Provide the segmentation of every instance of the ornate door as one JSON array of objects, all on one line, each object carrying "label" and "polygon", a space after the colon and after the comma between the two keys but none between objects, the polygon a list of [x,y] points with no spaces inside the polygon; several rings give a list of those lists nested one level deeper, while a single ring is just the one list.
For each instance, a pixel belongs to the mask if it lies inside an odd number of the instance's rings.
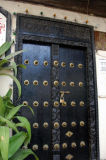
[{"label": "ornate door", "polygon": [[[69,37],[75,37],[70,35],[66,40],[62,40],[61,34],[66,38],[67,32],[62,33],[61,28],[56,28],[59,34],[53,36],[52,33],[54,29],[49,25],[48,29],[49,35],[51,32],[51,37],[44,36],[43,31],[38,28],[35,31],[33,27],[33,35],[31,29],[29,30],[25,25],[27,19],[31,17],[24,17],[24,27],[21,23],[22,19],[20,19],[19,23],[19,27],[17,30],[17,35],[21,35],[17,38],[19,38],[18,48],[23,48],[24,52],[22,56],[20,56],[16,60],[21,62],[27,66],[27,69],[23,70],[19,70],[19,76],[22,86],[22,94],[20,102],[23,102],[24,106],[30,105],[34,111],[34,117],[32,114],[27,108],[21,109],[21,115],[26,116],[29,120],[31,124],[32,134],[32,139],[29,148],[32,148],[33,150],[38,156],[40,160],[84,160],[97,159],[97,141],[96,137],[95,122],[95,99],[93,96],[94,88],[93,87],[94,80],[91,73],[93,73],[92,69],[92,56],[91,45],[87,45],[91,48],[87,48],[84,43],[76,43],[74,38],[73,41],[70,41]],[[47,21],[42,19],[40,20],[37,19],[37,23],[42,23],[47,25]],[[55,39],[57,35],[59,36],[59,40]],[[34,160],[32,156],[27,159]],[[32,28],[35,24],[33,21]],[[37,33],[40,32],[40,35]],[[76,30],[76,34],[78,33]]]}]

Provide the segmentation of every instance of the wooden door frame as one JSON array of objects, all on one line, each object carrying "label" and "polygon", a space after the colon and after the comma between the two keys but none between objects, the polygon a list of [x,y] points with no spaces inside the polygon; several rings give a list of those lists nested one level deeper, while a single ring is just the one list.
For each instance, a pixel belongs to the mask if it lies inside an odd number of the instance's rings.
[{"label": "wooden door frame", "polygon": [[[77,47],[81,47],[86,49],[87,58],[86,60],[88,65],[87,70],[87,78],[88,94],[88,98],[89,104],[88,102],[89,108],[89,134],[90,138],[89,141],[90,149],[89,147],[90,156],[90,160],[100,160],[99,153],[99,136],[98,115],[98,106],[97,97],[96,68],[95,62],[94,41],[94,33],[93,28],[92,26],[77,24],[79,23],[73,23],[65,21],[42,17],[29,15],[19,14],[17,14],[17,18],[16,41],[16,50],[18,50],[22,49],[22,45],[24,40],[30,40],[38,42],[44,42],[48,43],[61,44]],[[14,102],[18,101],[17,100],[18,93],[16,87],[15,83],[14,86]],[[21,63],[22,61],[22,55],[20,55],[14,59],[17,63]],[[21,77],[22,69],[18,69],[18,77],[21,83]],[[60,34],[59,32],[59,35],[56,31],[56,27],[57,28],[60,27]],[[39,33],[38,33],[36,28],[39,28]],[[50,30],[50,26],[52,28],[53,25],[53,30]],[[63,28],[64,32],[65,33],[61,32],[61,31]],[[20,104],[21,100],[17,102]],[[65,35],[60,35],[63,34]]]}]

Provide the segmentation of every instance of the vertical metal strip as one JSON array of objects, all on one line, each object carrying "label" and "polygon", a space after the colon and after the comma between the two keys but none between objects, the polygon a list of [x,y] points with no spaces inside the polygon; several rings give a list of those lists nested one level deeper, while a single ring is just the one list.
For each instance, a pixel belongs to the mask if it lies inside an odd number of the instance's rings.
[{"label": "vertical metal strip", "polygon": [[[53,44],[52,45],[52,55],[51,59],[52,65],[52,73],[51,77],[52,81],[52,103],[53,105],[54,103],[54,101],[58,101],[59,103],[59,86],[54,86],[54,81],[57,81],[55,80],[59,81],[59,64],[57,67],[53,65],[54,60],[55,61],[58,61],[59,63],[59,45]],[[54,145],[57,144],[59,144],[60,147],[60,127],[58,128],[54,128],[54,123],[57,122],[58,122],[60,126],[60,108],[58,107],[54,107],[52,104],[52,120],[53,125],[52,132],[52,138],[53,154],[53,160],[58,160],[56,159],[60,160],[60,148],[56,150],[55,148],[54,150]]]}]

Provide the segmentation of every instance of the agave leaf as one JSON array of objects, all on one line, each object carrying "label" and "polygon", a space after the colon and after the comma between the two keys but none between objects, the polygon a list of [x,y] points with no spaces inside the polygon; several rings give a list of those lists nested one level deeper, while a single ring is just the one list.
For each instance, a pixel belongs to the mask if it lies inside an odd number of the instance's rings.
[{"label": "agave leaf", "polygon": [[16,77],[5,73],[0,73],[1,76],[5,76],[3,75],[11,77],[15,82],[18,88],[18,93],[20,98],[21,94],[21,87],[20,83]]},{"label": "agave leaf", "polygon": [[11,66],[10,64],[11,69],[13,69],[16,77],[17,75],[17,66],[15,62],[11,62]]},{"label": "agave leaf", "polygon": [[6,119],[11,120],[20,109],[23,105],[24,104],[20,105],[11,109],[8,115],[6,115]]},{"label": "agave leaf", "polygon": [[0,160],[3,160],[1,154],[0,152]]},{"label": "agave leaf", "polygon": [[0,147],[1,155],[3,160],[8,160],[8,150],[9,146],[8,148],[9,144],[9,128],[8,127],[0,126]]},{"label": "agave leaf", "polygon": [[8,97],[10,99],[12,95],[12,89],[9,89],[6,95],[6,97]]},{"label": "agave leaf", "polygon": [[18,65],[16,66],[22,68],[26,69],[26,66],[22,64],[18,64],[20,65]]},{"label": "agave leaf", "polygon": [[0,95],[0,116],[4,116],[5,112],[5,106],[3,100],[3,99]]},{"label": "agave leaf", "polygon": [[29,155],[33,155],[35,159],[35,160],[39,160],[39,159],[34,152],[31,151],[33,150],[27,149],[19,149],[14,156],[9,159],[10,160],[23,160],[29,156]]},{"label": "agave leaf", "polygon": [[10,121],[5,118],[1,116],[0,117],[0,122],[5,123],[6,123],[6,125],[10,128],[11,128],[16,132],[18,132],[18,130],[16,126],[16,124],[11,121]]},{"label": "agave leaf", "polygon": [[3,59],[8,60],[12,58],[13,58],[23,52],[23,50],[21,50],[10,54]]},{"label": "agave leaf", "polygon": [[23,132],[20,132],[11,137],[10,138],[9,147],[9,151],[8,158],[11,158],[17,151],[22,145],[23,144],[26,137],[26,133],[22,131]]},{"label": "agave leaf", "polygon": [[0,45],[0,57],[7,51],[8,51],[11,46],[13,43],[13,41],[9,42],[5,42],[1,47]]},{"label": "agave leaf", "polygon": [[30,142],[31,138],[31,127],[29,121],[28,122],[27,118],[20,116],[16,116],[16,117],[21,123],[21,127],[24,127],[27,131],[28,135],[26,139],[25,144],[26,145]]}]

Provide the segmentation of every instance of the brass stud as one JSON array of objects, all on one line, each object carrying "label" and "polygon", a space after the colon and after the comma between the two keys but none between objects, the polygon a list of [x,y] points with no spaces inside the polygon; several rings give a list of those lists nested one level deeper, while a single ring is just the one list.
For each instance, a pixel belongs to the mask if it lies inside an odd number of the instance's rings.
[{"label": "brass stud", "polygon": [[84,127],[85,124],[84,121],[80,121],[80,126],[83,127]]},{"label": "brass stud", "polygon": [[73,134],[73,132],[69,131],[68,132],[67,131],[65,135],[70,138]]},{"label": "brass stud", "polygon": [[74,87],[75,85],[75,83],[74,82],[70,82],[70,86]]},{"label": "brass stud", "polygon": [[44,66],[48,66],[48,61],[44,61]]},{"label": "brass stud", "polygon": [[24,64],[29,64],[29,60],[27,58],[25,61],[24,59]]},{"label": "brass stud", "polygon": [[54,128],[57,129],[59,128],[59,123],[57,122],[54,123]]},{"label": "brass stud", "polygon": [[59,150],[60,146],[59,144],[55,144],[53,148],[56,150]]},{"label": "brass stud", "polygon": [[71,145],[72,148],[76,148],[77,146],[78,145],[74,142],[72,142]]},{"label": "brass stud", "polygon": [[67,122],[62,122],[62,127],[67,127]]},{"label": "brass stud", "polygon": [[39,126],[39,124],[37,123],[33,123],[33,128],[38,128]]},{"label": "brass stud", "polygon": [[38,145],[36,144],[32,146],[32,148],[34,151],[38,150]]},{"label": "brass stud", "polygon": [[80,101],[80,106],[83,107],[84,105],[84,101]]},{"label": "brass stud", "polygon": [[85,142],[83,141],[80,142],[80,147],[84,147],[85,146]]},{"label": "brass stud", "polygon": [[64,158],[67,160],[71,160],[75,157],[73,155],[69,154]]},{"label": "brass stud", "polygon": [[38,85],[38,81],[36,80],[34,80],[33,83],[33,85],[37,86]]},{"label": "brass stud", "polygon": [[59,81],[54,81],[54,85],[57,86],[59,85]]},{"label": "brass stud", "polygon": [[75,121],[74,120],[71,124],[72,127],[76,127],[76,125],[77,125]]},{"label": "brass stud", "polygon": [[66,144],[68,143],[63,143],[62,146],[63,149],[66,149],[68,145]]},{"label": "brass stud", "polygon": [[44,101],[43,105],[45,106],[43,107],[48,107],[49,103],[46,101]]},{"label": "brass stud", "polygon": [[59,63],[56,59],[53,63],[54,66],[57,67],[58,67]]},{"label": "brass stud", "polygon": [[66,86],[66,82],[64,81],[62,81],[61,84],[62,86]]},{"label": "brass stud", "polygon": [[79,82],[79,87],[83,87],[83,82]]},{"label": "brass stud", "polygon": [[48,127],[48,123],[46,122],[44,122],[43,125],[44,128],[47,128]]},{"label": "brass stud", "polygon": [[49,147],[46,143],[44,146],[43,144],[43,150],[45,150],[45,151],[49,149]]},{"label": "brass stud", "polygon": [[74,63],[70,63],[70,68],[74,68]]},{"label": "brass stud", "polygon": [[62,104],[63,107],[66,107],[67,106],[67,102],[65,100]]},{"label": "brass stud", "polygon": [[65,62],[61,62],[61,66],[64,67],[66,67],[66,63]]},{"label": "brass stud", "polygon": [[35,60],[34,63],[35,67],[36,66],[39,64],[38,60]]},{"label": "brass stud", "polygon": [[23,101],[23,105],[26,106],[28,106],[28,102],[27,101]]},{"label": "brass stud", "polygon": [[44,80],[46,81],[43,81],[43,85],[46,86],[48,86],[48,81]]},{"label": "brass stud", "polygon": [[23,82],[25,83],[23,84],[28,86],[29,85],[29,81],[27,80],[26,80]]},{"label": "brass stud", "polygon": [[76,102],[74,101],[72,101],[71,104],[72,107],[75,107],[76,106]]},{"label": "brass stud", "polygon": [[81,68],[79,69],[83,68],[83,64],[78,64],[78,68]]},{"label": "brass stud", "polygon": [[38,107],[39,105],[38,101],[34,101],[33,104],[34,107]]},{"label": "brass stud", "polygon": [[54,107],[59,107],[59,102],[58,101],[54,101]]}]

